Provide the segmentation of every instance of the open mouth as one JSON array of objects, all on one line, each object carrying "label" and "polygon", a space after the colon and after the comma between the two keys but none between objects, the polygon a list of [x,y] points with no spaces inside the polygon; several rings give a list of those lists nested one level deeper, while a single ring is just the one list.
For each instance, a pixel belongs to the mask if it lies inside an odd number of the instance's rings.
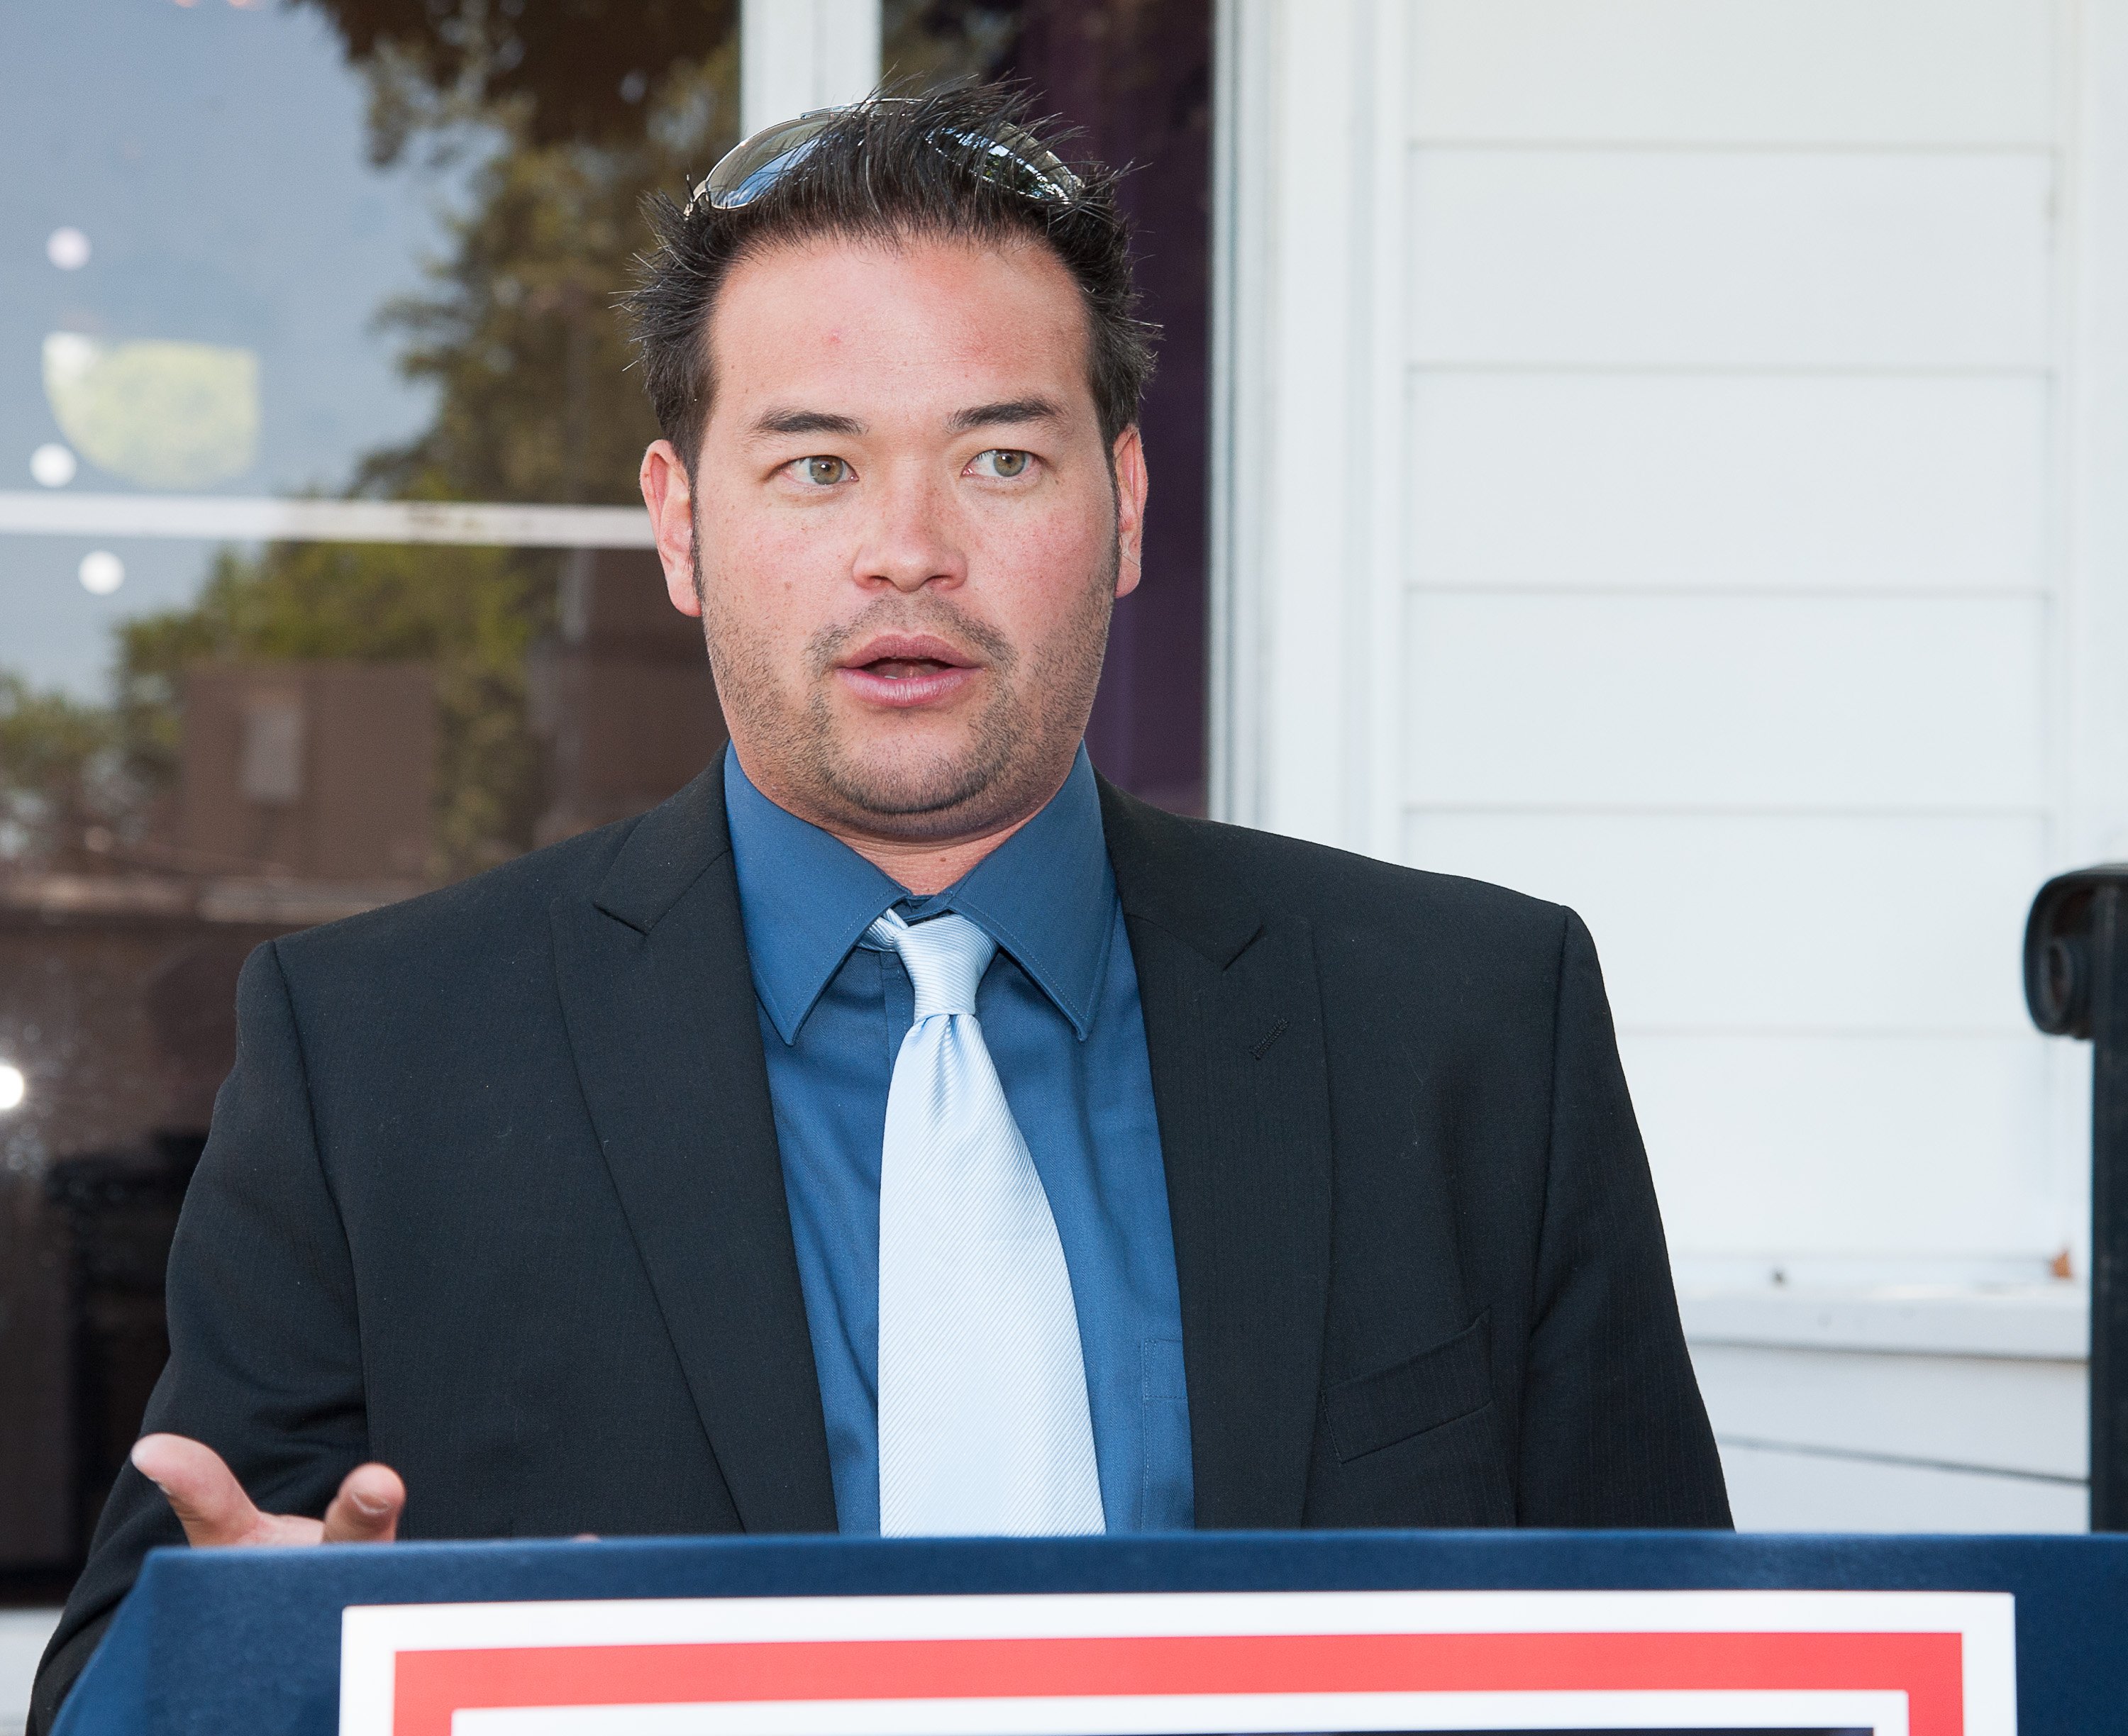
[{"label": "open mouth", "polygon": [[949,668],[963,666],[931,658],[881,657],[861,666],[866,672],[887,681],[903,681],[933,675]]},{"label": "open mouth", "polygon": [[838,663],[838,671],[845,685],[873,704],[899,708],[933,704],[952,697],[975,678],[979,668],[971,657],[945,642],[927,635],[883,635],[865,642]]}]

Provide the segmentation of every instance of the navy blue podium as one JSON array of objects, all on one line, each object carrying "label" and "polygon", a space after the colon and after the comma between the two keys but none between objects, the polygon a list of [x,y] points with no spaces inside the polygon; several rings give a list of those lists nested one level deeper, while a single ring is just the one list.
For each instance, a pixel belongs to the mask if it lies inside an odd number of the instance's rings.
[{"label": "navy blue podium", "polygon": [[[59,1736],[175,1736],[178,1732],[325,1736],[342,1727],[342,1659],[366,1656],[359,1631],[401,1634],[400,1672],[371,1724],[401,1735],[582,1729],[818,1732],[923,1729],[1380,1729],[1383,1711],[1332,1724],[1183,1716],[1151,1693],[1290,1690],[1324,1657],[1356,1687],[1392,1688],[1423,1644],[1432,1681],[1506,1691],[1452,1704],[1494,1710],[1458,1728],[1587,1729],[1595,1724],[1513,1723],[1513,1691],[1577,1681],[1610,1691],[1648,1686],[1634,1660],[1690,1600],[1647,1598],[1660,1592],[1994,1593],[1994,1598],[1846,1600],[1875,1609],[1958,1603],[1996,1619],[2005,1673],[1999,1714],[1968,1724],[1924,1693],[1883,1724],[1817,1719],[1809,1735],[1898,1729],[1914,1736],[2007,1726],[2008,1635],[2014,1627],[2015,1729],[2023,1736],[2093,1736],[2128,1729],[2128,1538],[1890,1538],[1507,1532],[1240,1534],[1020,1542],[738,1539],[452,1544],[229,1553],[157,1552],[64,1710]],[[633,1701],[698,1696],[698,1690],[657,1686],[689,1652],[667,1612],[748,1613],[719,1630],[756,1686],[699,1691],[725,1700],[782,1697],[808,1702],[779,1722],[711,1709],[693,1720],[530,1723],[448,1706],[538,1706],[550,1644],[572,1639],[594,1603],[606,1638],[644,1642],[602,1653]],[[866,1724],[873,1696],[924,1693],[923,1671],[951,1667],[989,1684],[952,1692],[1133,1692],[1154,1723],[1109,1713],[1087,1724],[985,1722],[965,1709],[940,1724]],[[1801,1643],[1794,1634],[1698,1634],[1676,1654],[1694,1686],[1718,1688],[1748,1664],[1753,1681],[1810,1686],[1781,1662]],[[1402,1593],[1447,1620],[1423,1641],[1346,1634],[1347,1611],[1395,1606],[1394,1600],[1265,1596]],[[1301,1637],[1237,1640],[1201,1613],[1249,1600],[1038,1594],[1258,1594],[1252,1607],[1300,1613]],[[1845,1658],[1870,1645],[1941,1677],[1941,1639],[1918,1634],[1816,1636]],[[974,1640],[924,1639],[896,1615],[919,1607],[972,1612]],[[1744,1626],[1822,1627],[1819,1616],[1782,1615],[1779,1598],[1731,1599],[1725,1607],[1758,1612]],[[1153,1636],[1119,1639],[1084,1611],[1128,1606]],[[447,1637],[453,1621],[487,1624],[485,1653]],[[1655,1715],[1608,1730],[1707,1729]],[[420,1700],[453,1669],[459,1698]],[[1625,1613],[1592,1622],[1573,1612],[1586,1604]],[[807,1647],[816,1630],[858,1645]],[[1144,1610],[1198,1611],[1179,1626]],[[1634,1594],[1576,1602],[1559,1592]]]}]

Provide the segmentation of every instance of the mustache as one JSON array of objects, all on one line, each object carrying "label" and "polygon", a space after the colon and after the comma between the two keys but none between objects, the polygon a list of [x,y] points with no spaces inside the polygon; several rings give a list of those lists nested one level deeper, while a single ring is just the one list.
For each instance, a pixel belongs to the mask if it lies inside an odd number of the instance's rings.
[{"label": "mustache", "polygon": [[806,642],[805,656],[810,674],[816,678],[826,676],[851,646],[881,633],[928,634],[975,649],[986,664],[1000,674],[1009,674],[1018,662],[1018,652],[1007,636],[944,598],[927,593],[913,598],[897,595],[879,597],[848,623],[819,631]]}]

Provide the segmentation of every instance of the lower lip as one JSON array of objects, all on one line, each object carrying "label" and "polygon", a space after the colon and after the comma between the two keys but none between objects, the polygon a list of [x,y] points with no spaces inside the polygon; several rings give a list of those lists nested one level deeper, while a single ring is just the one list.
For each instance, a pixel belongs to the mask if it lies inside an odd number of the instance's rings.
[{"label": "lower lip", "polygon": [[841,667],[836,672],[848,690],[863,701],[885,708],[907,709],[937,705],[957,697],[973,682],[980,671],[967,666],[948,666],[929,674],[893,678],[876,674],[866,667]]}]

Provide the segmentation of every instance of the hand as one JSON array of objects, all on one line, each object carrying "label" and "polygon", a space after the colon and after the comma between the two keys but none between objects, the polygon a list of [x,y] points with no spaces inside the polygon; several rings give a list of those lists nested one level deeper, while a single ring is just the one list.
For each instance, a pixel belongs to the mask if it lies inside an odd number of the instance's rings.
[{"label": "hand", "polygon": [[180,1435],[157,1433],[137,1441],[131,1455],[133,1466],[162,1490],[194,1548],[246,1547],[393,1541],[406,1496],[398,1474],[381,1463],[359,1465],[348,1474],[322,1520],[263,1513],[254,1506],[223,1459],[204,1444]]}]

